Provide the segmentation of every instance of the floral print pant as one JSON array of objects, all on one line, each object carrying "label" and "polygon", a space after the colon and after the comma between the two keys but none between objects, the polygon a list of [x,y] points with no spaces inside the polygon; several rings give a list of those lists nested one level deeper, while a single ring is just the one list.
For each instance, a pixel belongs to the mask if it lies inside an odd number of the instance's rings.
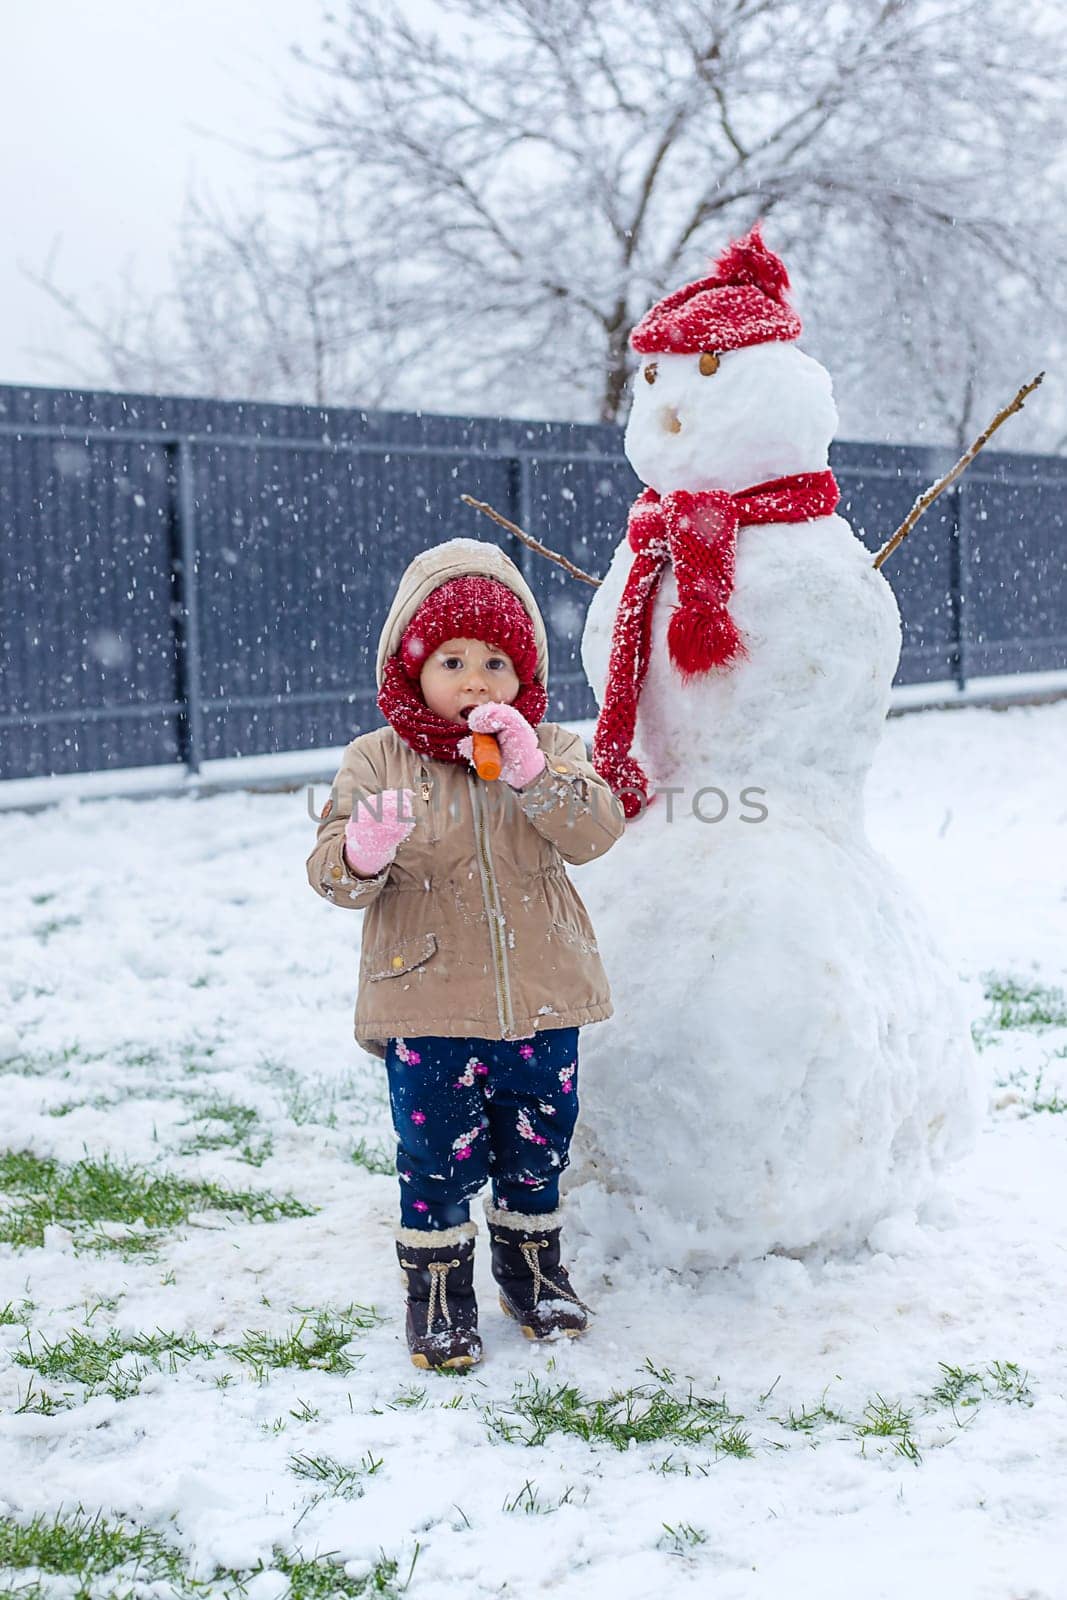
[{"label": "floral print pant", "polygon": [[491,1178],[493,1201],[499,1208],[541,1214],[554,1210],[559,1202],[559,1175],[568,1163],[569,1145],[577,1117],[578,1028],[544,1030],[523,1041],[431,1036],[389,1039],[386,1058],[393,1122],[397,1134],[402,1226],[431,1230],[451,1228],[469,1219],[469,1198]]}]

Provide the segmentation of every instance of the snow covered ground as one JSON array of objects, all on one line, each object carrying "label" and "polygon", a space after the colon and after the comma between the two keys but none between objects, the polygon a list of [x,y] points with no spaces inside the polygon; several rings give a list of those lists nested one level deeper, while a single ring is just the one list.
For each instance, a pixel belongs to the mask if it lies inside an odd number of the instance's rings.
[{"label": "snow covered ground", "polygon": [[0,1071],[3,1088],[0,1226],[0,1593],[30,1596],[244,1594],[256,1599],[404,1591],[414,1596],[673,1596],[1059,1600],[1067,1591],[1067,1342],[1064,1335],[1067,1059],[1067,702],[1043,707],[922,713],[890,723],[870,782],[869,832],[920,893],[968,988],[990,1099],[981,1145],[922,1218],[892,1218],[850,1259],[766,1259],[701,1278],[635,1271],[586,1190],[567,1234],[576,1285],[599,1312],[584,1341],[534,1348],[496,1311],[483,1248],[479,1264],[486,1362],[465,1378],[420,1374],[407,1363],[391,1234],[395,1197],[383,1069],[350,1039],[360,921],[324,905],[306,886],[303,863],[314,833],[305,793],[63,803],[52,811],[0,814]]}]

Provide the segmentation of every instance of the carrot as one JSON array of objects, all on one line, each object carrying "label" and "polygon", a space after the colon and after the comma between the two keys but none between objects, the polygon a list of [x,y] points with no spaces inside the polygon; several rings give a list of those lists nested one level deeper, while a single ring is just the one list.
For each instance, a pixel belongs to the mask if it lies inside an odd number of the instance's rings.
[{"label": "carrot", "polygon": [[484,780],[494,780],[499,778],[502,768],[500,749],[495,736],[486,733],[472,732],[472,757],[478,775]]}]

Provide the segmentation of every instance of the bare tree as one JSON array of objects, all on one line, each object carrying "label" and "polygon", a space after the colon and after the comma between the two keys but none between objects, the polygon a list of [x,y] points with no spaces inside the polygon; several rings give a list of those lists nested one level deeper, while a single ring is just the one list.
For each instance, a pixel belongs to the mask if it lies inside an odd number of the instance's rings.
[{"label": "bare tree", "polygon": [[106,305],[93,313],[57,283],[54,258],[31,277],[62,307],[95,347],[112,381],[121,387],[164,392],[190,392],[325,404],[357,391],[363,404],[386,404],[389,389],[365,363],[361,346],[361,323],[375,286],[368,282],[361,298],[353,294],[354,272],[350,244],[341,231],[329,196],[320,192],[311,173],[305,173],[301,193],[280,195],[242,214],[230,214],[206,198],[190,195],[180,223],[172,294],[145,297],[127,269]]},{"label": "bare tree", "polygon": [[288,148],[278,164],[293,221],[282,232],[262,213],[230,218],[199,208],[178,265],[180,367],[221,393],[243,384],[276,397],[619,420],[632,367],[627,341],[632,324],[661,292],[707,270],[709,256],[760,216],[792,268],[812,345],[835,369],[846,432],[874,435],[923,423],[934,437],[963,436],[1032,357],[1026,343],[1051,343],[1057,307],[1049,299],[1067,261],[1063,171],[1052,172],[1047,155],[1063,148],[1061,94],[1067,25],[1034,0],[656,0],[440,0],[430,21],[413,21],[395,0],[351,0],[343,15],[328,15],[320,51],[304,55],[308,88],[289,109]]}]

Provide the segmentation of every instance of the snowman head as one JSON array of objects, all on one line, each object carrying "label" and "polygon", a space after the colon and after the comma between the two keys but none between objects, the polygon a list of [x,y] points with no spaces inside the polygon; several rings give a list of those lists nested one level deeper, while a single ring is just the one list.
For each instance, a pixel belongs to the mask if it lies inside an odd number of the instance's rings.
[{"label": "snowman head", "polygon": [[717,489],[734,493],[780,476],[824,470],[837,419],[829,373],[795,347],[802,324],[786,300],[789,279],[783,262],[764,245],[758,223],[744,239],[732,243],[716,262],[712,276],[683,287],[654,306],[634,329],[630,343],[641,358],[625,443],[627,456],[641,479],[660,493]]},{"label": "snowman head", "polygon": [[778,342],[712,355],[666,354],[645,357],[637,373],[634,397],[625,437],[625,452],[640,478],[662,495],[676,490],[737,492],[785,475],[826,470],[829,448],[838,420],[827,369],[792,345]]}]

